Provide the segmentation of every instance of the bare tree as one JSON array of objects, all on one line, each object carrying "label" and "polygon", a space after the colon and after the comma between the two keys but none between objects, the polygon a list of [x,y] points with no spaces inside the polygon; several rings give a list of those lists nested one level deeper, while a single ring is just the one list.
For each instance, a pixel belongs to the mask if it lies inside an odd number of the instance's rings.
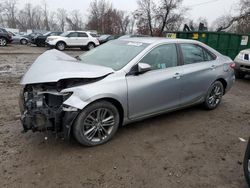
[{"label": "bare tree", "polygon": [[107,1],[103,0],[94,0],[90,3],[90,7],[89,18],[88,22],[86,26],[91,29],[96,30],[102,33],[105,33],[104,28],[104,22],[108,20],[104,20],[105,14],[110,14],[110,10],[112,9],[112,4]]},{"label": "bare tree", "polygon": [[44,27],[48,32],[50,30],[49,23],[49,12],[47,8],[47,4],[45,0],[43,3],[43,9],[44,23]]},{"label": "bare tree", "polygon": [[240,0],[239,8],[238,11],[238,15],[234,16],[229,15],[231,14],[224,15],[218,18],[215,22],[216,23],[217,21],[217,29],[215,30],[219,31],[228,30],[228,29],[234,32],[241,33],[246,33],[250,32],[250,24],[249,26],[250,18],[250,1],[248,0]]},{"label": "bare tree", "polygon": [[114,8],[113,8],[112,4],[107,1],[103,0],[95,0],[91,2],[90,7],[89,18],[87,23],[86,26],[88,29],[95,30],[101,33],[116,34],[118,35],[127,33],[129,24],[130,24],[130,16],[124,11],[118,10]]},{"label": "bare tree", "polygon": [[26,3],[28,4],[25,4],[23,9],[20,10],[17,17],[18,25],[19,28],[24,31],[28,29],[44,29],[43,26],[43,19],[42,21],[43,16],[41,15],[43,15],[40,5],[33,7],[31,3]]},{"label": "bare tree", "polygon": [[160,34],[161,36],[165,28],[167,28],[167,26],[173,24],[171,23],[177,22],[180,18],[180,14],[176,13],[173,12],[178,9],[181,4],[183,0],[161,0],[161,4],[159,8],[158,17],[161,18],[160,30]]},{"label": "bare tree", "polygon": [[139,0],[137,1],[138,7],[137,14],[137,18],[139,18],[138,27],[141,33],[146,34],[143,30],[149,30],[151,36],[153,36],[153,28],[152,24],[153,20],[153,13],[155,10],[156,6],[153,0]]},{"label": "bare tree", "polygon": [[183,19],[184,12],[182,8],[182,1],[184,0],[161,0],[157,3],[152,0],[139,0],[137,1],[138,5],[137,16],[138,20],[137,24],[138,30],[139,33],[144,34],[150,34],[151,36],[156,35],[162,36],[164,31],[167,30],[175,30],[179,28],[184,18]]},{"label": "bare tree", "polygon": [[4,2],[3,0],[1,7],[2,5],[3,13],[4,17],[6,18],[7,26],[12,28],[16,28],[17,26],[16,13],[17,15],[17,5],[18,1],[16,0],[5,0]]},{"label": "bare tree", "polygon": [[78,11],[80,10],[73,10],[70,15],[71,16],[66,17],[66,21],[68,24],[69,29],[72,30],[79,30],[83,29],[83,23],[80,12]]},{"label": "bare tree", "polygon": [[64,31],[66,23],[66,21],[67,13],[65,9],[63,9],[59,8],[58,10],[57,8],[57,18],[59,26],[61,31]]}]

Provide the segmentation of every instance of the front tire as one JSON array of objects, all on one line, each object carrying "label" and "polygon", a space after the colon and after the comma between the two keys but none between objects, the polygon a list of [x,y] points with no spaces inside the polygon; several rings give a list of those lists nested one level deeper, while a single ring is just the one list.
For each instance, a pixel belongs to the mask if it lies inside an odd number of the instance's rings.
[{"label": "front tire", "polygon": [[0,37],[0,46],[6,46],[7,45],[7,41],[6,38],[2,37]]},{"label": "front tire", "polygon": [[74,136],[79,143],[85,146],[95,146],[106,143],[108,141],[113,137],[117,130],[119,126],[120,118],[119,113],[117,109],[112,103],[105,101],[100,101],[89,105],[81,112],[76,120],[76,121],[73,128],[73,132]]},{"label": "front tire", "polygon": [[217,81],[213,83],[210,87],[207,93],[204,104],[205,108],[209,110],[213,110],[217,108],[221,102],[223,94],[224,94],[224,88],[223,84],[219,81]]},{"label": "front tire", "polygon": [[59,42],[56,44],[56,48],[61,51],[64,51],[66,47],[66,44],[63,42]]}]

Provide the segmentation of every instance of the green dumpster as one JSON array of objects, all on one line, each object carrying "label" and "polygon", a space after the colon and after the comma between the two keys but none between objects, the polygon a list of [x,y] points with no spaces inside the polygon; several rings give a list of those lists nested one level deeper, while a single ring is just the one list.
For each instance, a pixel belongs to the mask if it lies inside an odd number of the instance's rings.
[{"label": "green dumpster", "polygon": [[190,39],[197,40],[204,43],[220,52],[221,53],[234,59],[240,51],[246,49],[250,48],[250,34],[243,35],[230,33],[222,32],[205,32],[201,31],[203,32],[167,32],[166,35],[167,38],[173,38]]}]

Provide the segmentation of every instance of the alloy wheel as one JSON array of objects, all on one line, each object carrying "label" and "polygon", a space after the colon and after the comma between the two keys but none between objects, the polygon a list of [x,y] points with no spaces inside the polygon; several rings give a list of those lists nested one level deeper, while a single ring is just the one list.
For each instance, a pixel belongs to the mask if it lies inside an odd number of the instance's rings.
[{"label": "alloy wheel", "polygon": [[84,136],[88,141],[96,143],[100,142],[103,140],[104,140],[109,137],[110,133],[111,134],[115,124],[115,118],[113,112],[106,108],[99,108],[89,113],[85,119],[83,123],[83,128],[82,132]]},{"label": "alloy wheel", "polygon": [[65,44],[61,42],[57,44],[57,48],[61,51],[63,51],[65,48]]},{"label": "alloy wheel", "polygon": [[91,50],[95,48],[95,45],[91,43],[88,45],[88,49]]},{"label": "alloy wheel", "polygon": [[223,89],[220,84],[215,84],[212,89],[209,95],[208,100],[208,104],[212,107],[216,107],[220,102],[223,95]]},{"label": "alloy wheel", "polygon": [[7,42],[5,38],[0,38],[0,46],[6,46],[7,44]]},{"label": "alloy wheel", "polygon": [[22,39],[21,42],[22,45],[25,45],[29,42],[25,39]]}]

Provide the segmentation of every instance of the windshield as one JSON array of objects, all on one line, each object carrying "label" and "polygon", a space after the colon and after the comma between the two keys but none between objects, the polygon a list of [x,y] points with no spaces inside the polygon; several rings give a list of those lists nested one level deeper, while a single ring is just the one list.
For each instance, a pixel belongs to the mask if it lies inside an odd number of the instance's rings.
[{"label": "windshield", "polygon": [[69,32],[65,32],[63,33],[59,36],[65,37],[69,34],[71,33]]},{"label": "windshield", "polygon": [[50,34],[52,32],[48,32],[44,34],[42,35],[45,36],[46,36]]},{"label": "windshield", "polygon": [[110,42],[94,49],[86,53],[85,53],[79,57],[83,63],[97,65],[109,67],[116,71],[121,69],[122,68],[126,65],[141,52],[149,45],[144,43],[143,43],[124,41],[117,40]]},{"label": "windshield", "polygon": [[112,35],[102,35],[99,39],[101,40],[105,40],[106,39],[110,36]]}]

